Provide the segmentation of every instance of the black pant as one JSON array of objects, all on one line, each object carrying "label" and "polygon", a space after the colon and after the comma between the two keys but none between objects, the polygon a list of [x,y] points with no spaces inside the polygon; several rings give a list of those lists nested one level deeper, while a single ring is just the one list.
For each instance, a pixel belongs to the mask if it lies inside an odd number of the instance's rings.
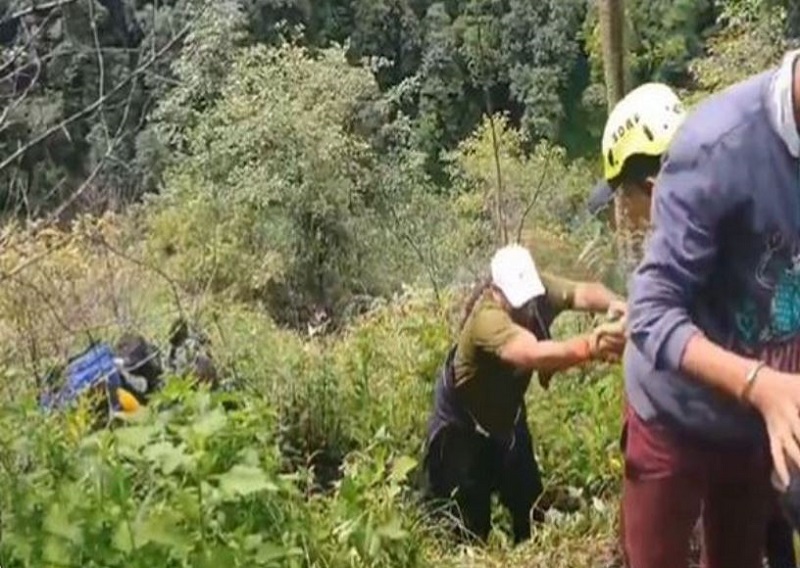
[{"label": "black pant", "polygon": [[768,527],[766,549],[767,561],[769,568],[796,568],[796,561],[794,549],[793,536],[794,531],[790,524],[781,516],[776,516],[770,523]]},{"label": "black pant", "polygon": [[[430,441],[424,461],[428,486],[429,497],[437,501],[445,501],[445,511],[462,520],[457,531],[461,539],[486,541],[491,528],[491,495],[498,490],[501,502],[511,513],[515,545],[531,537],[531,511],[543,490],[540,472],[533,450],[532,439],[523,413],[516,424],[513,443],[509,445],[487,438],[474,430],[459,426],[446,426]],[[532,513],[538,523],[543,520],[543,512],[536,507]]]},{"label": "black pant", "polygon": [[779,494],[780,513],[774,516],[769,525],[767,533],[766,552],[769,568],[796,568],[797,564],[794,549],[793,537],[795,529],[800,526],[800,472],[794,466],[790,466],[790,483],[786,492]]}]

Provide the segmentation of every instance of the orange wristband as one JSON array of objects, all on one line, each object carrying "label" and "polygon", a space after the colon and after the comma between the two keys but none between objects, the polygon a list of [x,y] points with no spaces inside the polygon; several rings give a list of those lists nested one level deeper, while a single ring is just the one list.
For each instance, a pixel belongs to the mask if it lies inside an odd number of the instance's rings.
[{"label": "orange wristband", "polygon": [[591,347],[588,338],[582,337],[577,337],[569,340],[567,342],[573,354],[581,361],[587,361],[592,358]]}]

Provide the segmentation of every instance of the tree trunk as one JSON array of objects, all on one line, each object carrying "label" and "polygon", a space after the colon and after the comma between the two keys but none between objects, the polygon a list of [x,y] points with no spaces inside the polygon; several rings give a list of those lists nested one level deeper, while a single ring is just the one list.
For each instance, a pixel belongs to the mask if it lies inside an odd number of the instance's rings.
[{"label": "tree trunk", "polygon": [[610,113],[613,108],[624,96],[626,91],[625,78],[624,51],[624,5],[623,0],[598,0],[599,22],[602,39],[605,84],[606,84],[608,109]]},{"label": "tree trunk", "polygon": [[[604,72],[607,96],[608,114],[623,97],[627,93],[626,83],[624,33],[625,15],[624,0],[597,0],[599,21],[602,41]],[[614,213],[617,247],[621,268],[626,278],[633,270],[641,257],[642,250],[641,219],[643,212],[649,217],[649,204],[633,202],[631,196],[625,194],[621,189],[616,192]]]}]

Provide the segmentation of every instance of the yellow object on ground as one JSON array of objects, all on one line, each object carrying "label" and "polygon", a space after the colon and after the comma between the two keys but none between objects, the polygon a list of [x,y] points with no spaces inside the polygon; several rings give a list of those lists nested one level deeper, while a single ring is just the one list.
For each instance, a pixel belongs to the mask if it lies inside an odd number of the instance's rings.
[{"label": "yellow object on ground", "polygon": [[116,392],[118,400],[123,412],[130,413],[134,412],[142,408],[138,401],[134,396],[124,389],[118,388]]}]

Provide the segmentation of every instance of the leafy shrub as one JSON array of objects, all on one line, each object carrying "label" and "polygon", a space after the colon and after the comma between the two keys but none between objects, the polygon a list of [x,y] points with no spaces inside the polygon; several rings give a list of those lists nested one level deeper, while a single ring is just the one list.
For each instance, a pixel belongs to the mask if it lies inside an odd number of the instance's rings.
[{"label": "leafy shrub", "polygon": [[238,373],[245,377],[254,390],[271,400],[279,416],[283,448],[293,465],[303,465],[341,459],[350,451],[367,446],[378,432],[385,429],[399,451],[414,454],[419,453],[432,395],[432,384],[449,340],[448,323],[435,299],[429,294],[408,297],[375,309],[359,319],[338,338],[304,342],[291,333],[277,329],[268,319],[247,309],[227,307],[221,311],[220,325],[228,331],[231,352],[224,355],[224,361],[234,359]]},{"label": "leafy shrub", "polygon": [[121,217],[108,214],[100,218],[80,217],[66,229],[7,226],[0,247],[0,277],[3,283],[0,287],[0,335],[3,341],[5,360],[24,367],[32,375],[42,375],[52,358],[64,359],[93,339],[104,337],[112,341],[119,335],[133,329],[148,335],[164,333],[177,310],[175,291],[156,269],[140,263],[138,245],[141,236],[135,216]]},{"label": "leafy shrub", "polygon": [[508,240],[519,239],[530,247],[538,264],[547,270],[575,278],[595,278],[607,280],[613,275],[613,248],[598,245],[611,242],[611,236],[606,227],[590,217],[584,205],[595,184],[591,169],[581,160],[569,161],[563,148],[542,141],[527,153],[528,141],[519,130],[512,128],[505,117],[499,116],[494,119],[501,181],[502,223],[497,216],[498,188],[496,174],[495,150],[490,122],[487,118],[478,130],[460,145],[458,151],[448,155],[452,174],[466,199],[482,199],[473,205],[474,225],[482,227],[484,237],[477,250],[489,252],[492,235],[495,244],[503,239],[501,228],[505,224]]},{"label": "leafy shrub", "polygon": [[[220,368],[243,387],[234,396],[241,408],[226,414],[221,408],[221,396],[190,392],[182,381],[173,380],[159,399],[164,403],[127,425],[92,433],[83,407],[63,416],[44,416],[35,405],[30,388],[9,389],[13,385],[30,384],[24,326],[14,327],[21,301],[30,303],[30,318],[41,306],[27,287],[3,287],[4,310],[0,323],[5,345],[17,340],[24,345],[1,354],[4,394],[0,402],[0,562],[4,566],[145,566],[203,566],[219,561],[232,566],[412,566],[460,564],[459,557],[436,540],[437,531],[418,510],[406,475],[414,472],[421,453],[436,374],[454,335],[448,315],[461,298],[455,291],[412,290],[375,305],[336,335],[307,340],[281,327],[255,306],[211,296],[193,297],[178,288],[181,303],[195,305],[196,316],[209,334]],[[82,321],[114,321],[114,294],[132,294],[134,320],[150,329],[159,329],[162,309],[173,302],[169,283],[100,246],[100,236],[132,259],[141,247],[125,219],[110,217],[103,221],[84,220],[70,231],[6,237],[16,245],[0,259],[6,273],[35,259],[39,261],[19,272],[29,282],[64,290],[52,318],[92,310],[90,320],[71,319],[78,330]],[[607,498],[619,473],[615,450],[620,381],[616,372],[564,373],[545,394],[534,386],[529,395],[529,414],[551,502],[590,516],[595,497]],[[35,337],[58,336],[47,318],[34,327]],[[558,325],[557,334],[574,332],[582,318],[566,318]],[[109,260],[118,287],[107,287]],[[109,295],[102,301],[86,292],[94,289]]]},{"label": "leafy shrub", "polygon": [[781,33],[785,22],[786,15],[784,11],[764,3],[742,2],[726,2],[721,18],[728,23],[707,40],[706,54],[692,62],[690,69],[694,83],[692,91],[681,93],[688,104],[694,105],[711,94],[778,64],[788,46]]},{"label": "leafy shrub", "polygon": [[[177,379],[157,399],[164,403],[180,401],[113,430],[88,434],[81,425],[80,410],[66,417],[43,417],[31,404],[5,404],[0,421],[2,527],[0,558],[4,566],[51,565],[113,566],[126,565],[202,566],[224,560],[226,565],[337,566],[421,566],[445,551],[432,543],[433,533],[410,501],[406,478],[418,461],[432,394],[432,383],[450,340],[448,325],[431,296],[412,295],[368,314],[349,331],[325,347],[306,344],[245,309],[221,306],[220,324],[234,350],[222,350],[221,359],[237,358],[237,371],[253,388],[238,395],[242,407],[225,414],[216,395],[191,392]],[[598,373],[563,375],[547,394],[532,388],[529,414],[549,493],[580,494],[579,508],[591,508],[592,498],[609,494],[620,471],[614,457],[620,377]],[[323,494],[304,491],[313,460],[293,460],[286,446],[310,452],[338,447],[344,468]]]},{"label": "leafy shrub", "polygon": [[[280,456],[273,432],[274,414],[266,400],[249,400],[244,408],[228,413],[207,393],[181,392],[181,404],[154,414],[152,410],[132,423],[74,440],[65,437],[63,417],[43,417],[29,407],[4,411],[0,437],[4,463],[0,476],[3,504],[1,557],[4,566],[274,566],[350,566],[352,562],[373,566],[418,565],[422,540],[408,538],[415,519],[395,499],[408,471],[409,459],[399,459],[384,441],[376,439],[367,462],[354,456],[332,498],[306,500],[292,477],[280,473]],[[13,425],[27,424],[27,436],[20,438]]]},{"label": "leafy shrub", "polygon": [[447,200],[434,198],[420,164],[409,151],[380,157],[360,131],[357,114],[360,104],[378,97],[377,87],[367,70],[349,66],[341,50],[333,49],[311,54],[300,48],[286,45],[275,49],[256,47],[240,51],[219,102],[203,114],[188,134],[188,152],[167,173],[167,185],[150,224],[153,232],[152,248],[190,290],[224,292],[233,298],[265,300],[273,316],[286,323],[297,323],[299,309],[320,304],[339,314],[357,295],[384,296],[421,277],[438,285],[447,278],[447,270],[440,270],[441,258],[457,262],[464,250],[451,227],[459,225],[457,211]]}]

